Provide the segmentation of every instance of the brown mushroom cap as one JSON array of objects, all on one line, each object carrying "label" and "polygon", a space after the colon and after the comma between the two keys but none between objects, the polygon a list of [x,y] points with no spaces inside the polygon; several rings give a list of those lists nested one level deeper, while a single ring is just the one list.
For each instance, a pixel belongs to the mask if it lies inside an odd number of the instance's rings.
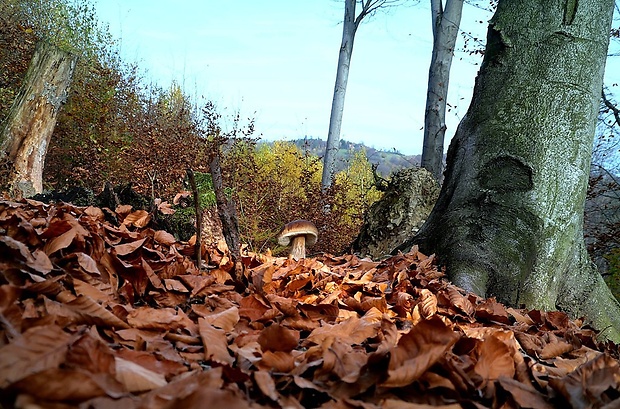
[{"label": "brown mushroom cap", "polygon": [[304,220],[295,220],[285,225],[284,227],[278,236],[278,243],[283,246],[288,246],[293,238],[301,235],[305,235],[306,245],[311,246],[316,243],[318,236],[318,231],[316,227],[312,222]]}]

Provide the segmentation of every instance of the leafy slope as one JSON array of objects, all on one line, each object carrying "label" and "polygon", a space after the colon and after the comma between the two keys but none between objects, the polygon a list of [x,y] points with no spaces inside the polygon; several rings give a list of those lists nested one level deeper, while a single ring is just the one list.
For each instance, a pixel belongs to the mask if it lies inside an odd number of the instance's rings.
[{"label": "leafy slope", "polygon": [[[233,265],[223,248],[204,249],[209,265],[208,271],[198,271],[187,256],[194,247],[176,241],[170,234],[148,228],[149,213],[121,207],[115,211],[64,205],[52,206],[33,201],[16,202],[0,201],[0,406],[4,407],[175,408],[224,407],[228,409],[252,407],[393,408],[481,408],[620,407],[620,370],[616,345],[598,343],[594,331],[558,312],[516,310],[466,293],[444,280],[430,258],[416,251],[377,263],[350,255],[336,257],[325,255],[296,262],[267,255],[245,254],[242,261],[247,288],[235,285],[230,275]],[[105,221],[105,215],[123,221],[117,226]]]}]

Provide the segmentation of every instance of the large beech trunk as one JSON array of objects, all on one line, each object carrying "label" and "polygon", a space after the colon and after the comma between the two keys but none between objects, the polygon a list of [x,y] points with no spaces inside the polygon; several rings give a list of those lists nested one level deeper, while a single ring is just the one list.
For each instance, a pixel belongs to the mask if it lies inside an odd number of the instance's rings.
[{"label": "large beech trunk", "polygon": [[55,126],[58,112],[65,101],[76,63],[78,58],[45,42],[40,42],[37,46],[21,88],[8,114],[0,135],[0,156],[13,163],[13,172],[7,183],[15,194],[29,196],[42,191],[42,172],[49,142]]},{"label": "large beech trunk", "polygon": [[510,305],[544,309],[560,309],[578,316],[584,315],[608,337],[620,341],[620,305],[613,297],[588,257],[583,240],[583,212],[591,158],[591,150],[601,90],[614,0],[549,1],[531,0],[516,1],[500,0],[497,11],[489,25],[486,54],[477,79],[471,104],[449,148],[444,184],[435,208],[418,236],[402,247],[418,242],[429,251],[436,252],[445,265],[453,283],[484,296],[493,296]]}]

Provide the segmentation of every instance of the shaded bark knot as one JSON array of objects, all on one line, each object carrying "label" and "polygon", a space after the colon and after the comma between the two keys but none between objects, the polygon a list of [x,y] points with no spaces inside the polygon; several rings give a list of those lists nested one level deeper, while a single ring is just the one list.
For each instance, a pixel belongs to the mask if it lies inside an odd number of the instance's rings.
[{"label": "shaded bark knot", "polygon": [[485,189],[502,193],[515,192],[524,192],[533,189],[533,168],[521,158],[509,155],[502,155],[491,159],[485,163],[478,175],[480,186]]}]

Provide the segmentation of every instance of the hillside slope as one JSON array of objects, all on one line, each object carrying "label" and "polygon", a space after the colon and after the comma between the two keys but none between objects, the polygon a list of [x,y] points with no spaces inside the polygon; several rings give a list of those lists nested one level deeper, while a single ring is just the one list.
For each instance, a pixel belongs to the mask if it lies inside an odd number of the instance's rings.
[{"label": "hillside slope", "polygon": [[[379,150],[360,143],[351,142],[346,140],[341,140],[339,148],[336,157],[336,171],[340,171],[346,168],[352,159],[354,153],[364,149],[370,163],[378,165],[377,171],[381,176],[386,177],[398,170],[421,165],[420,164],[421,155],[405,155],[395,150],[391,151]],[[300,139],[287,141],[296,145],[302,151],[320,157],[324,155],[325,151],[326,141],[314,138],[304,138]],[[270,145],[275,142],[261,141],[261,143]]]}]

